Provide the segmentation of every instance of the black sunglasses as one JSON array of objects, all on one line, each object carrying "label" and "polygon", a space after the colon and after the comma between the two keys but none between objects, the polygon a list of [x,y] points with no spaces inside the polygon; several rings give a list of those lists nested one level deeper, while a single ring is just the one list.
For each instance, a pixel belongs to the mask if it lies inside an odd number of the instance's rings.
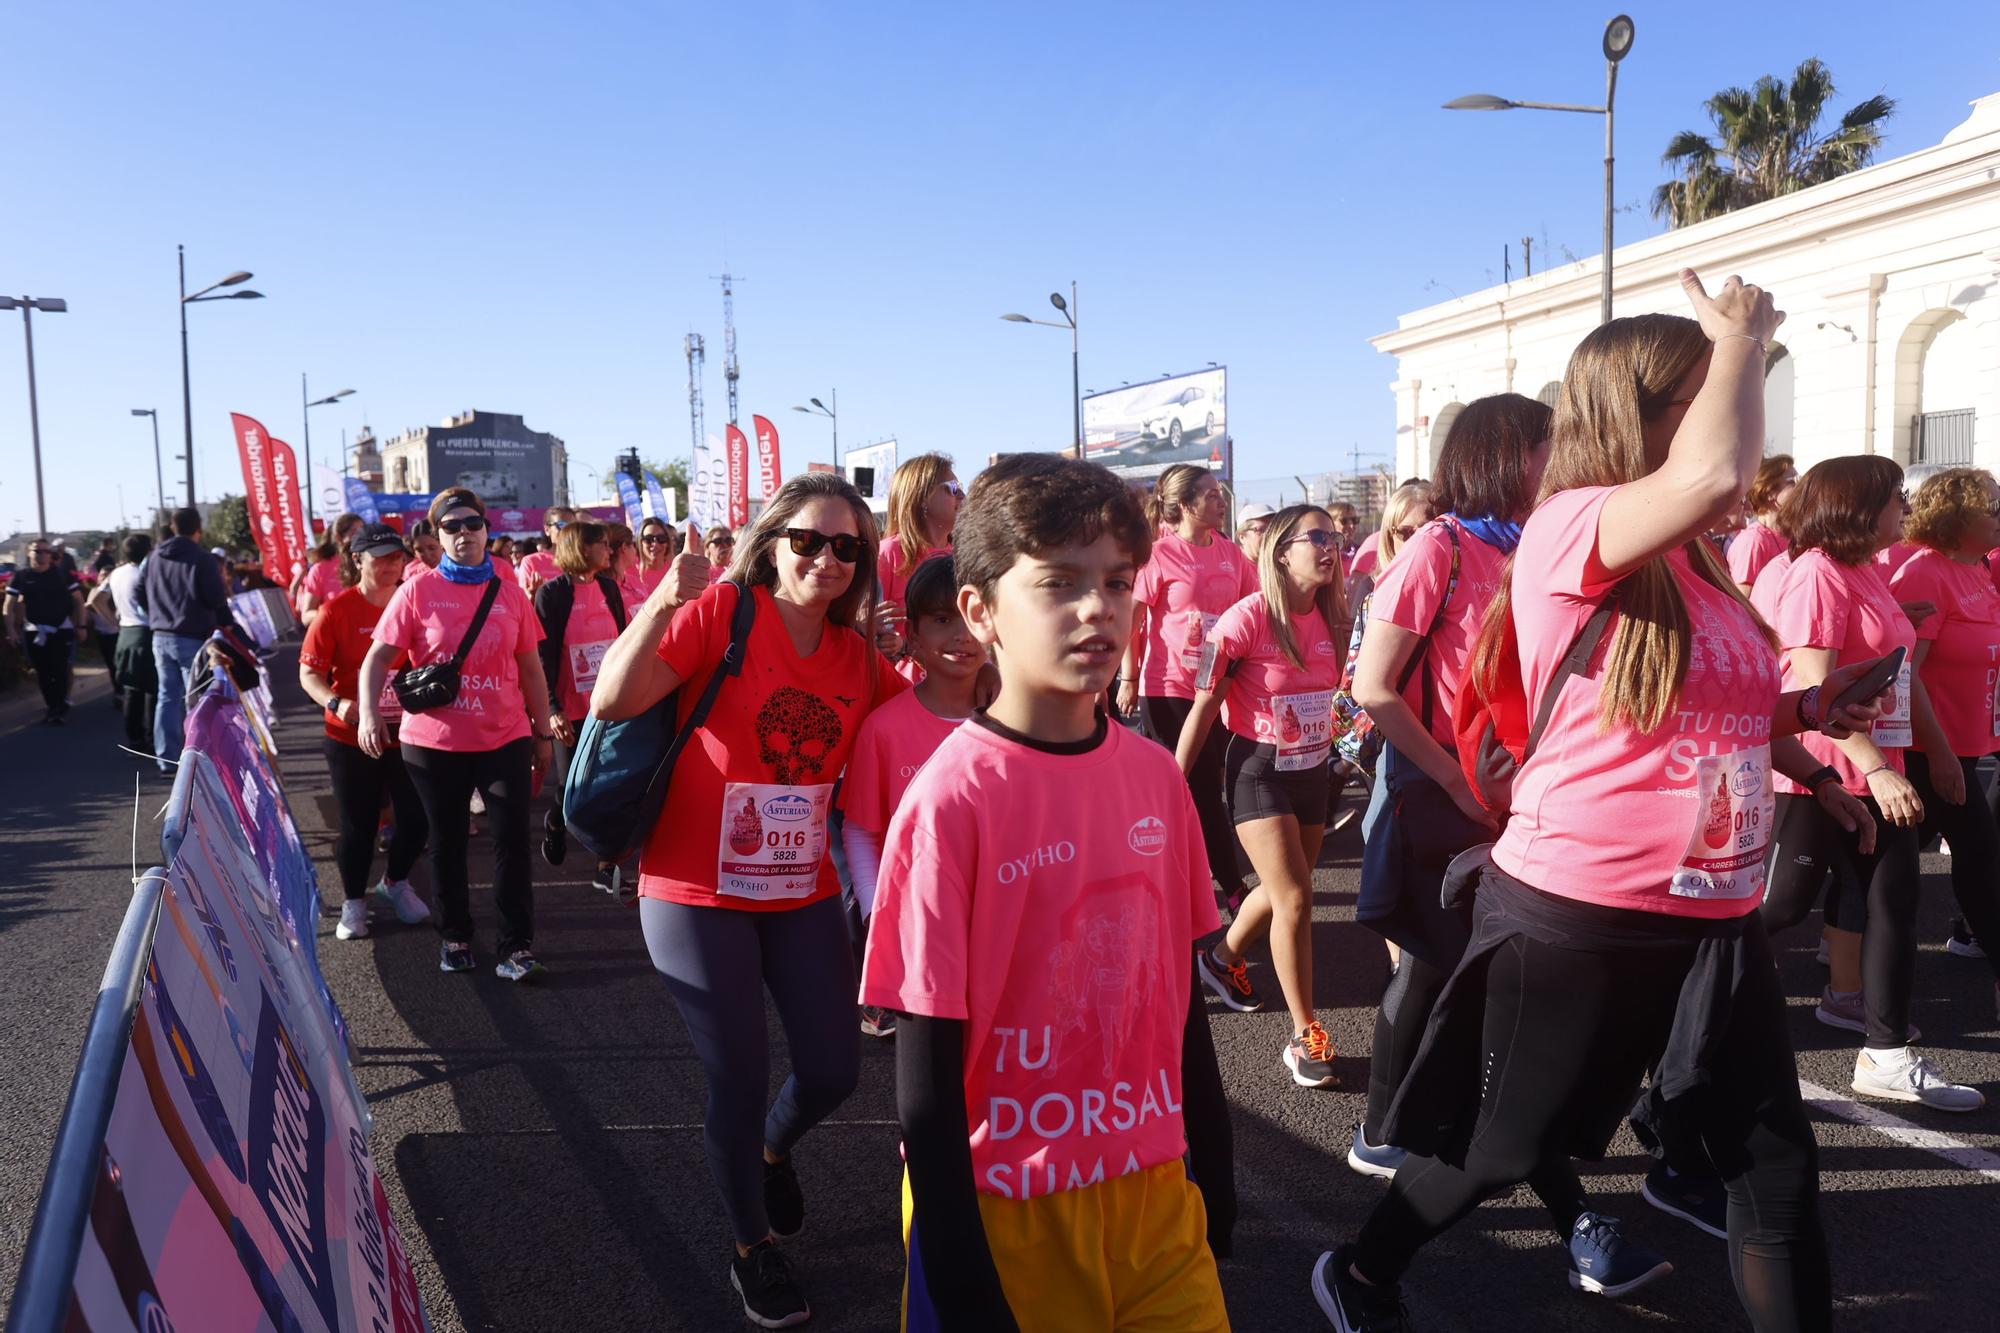
[{"label": "black sunglasses", "polygon": [[648,546],[666,544],[672,539],[663,534],[648,534],[637,539],[643,544]]},{"label": "black sunglasses", "polygon": [[1314,529],[1296,535],[1287,539],[1285,545],[1303,541],[1309,542],[1319,549],[1326,549],[1335,545],[1338,541],[1337,534],[1325,529]]},{"label": "black sunglasses", "polygon": [[859,536],[852,534],[826,534],[813,529],[785,528],[781,534],[787,538],[791,550],[794,554],[809,558],[815,557],[830,546],[836,559],[845,564],[855,564],[865,552],[865,544]]},{"label": "black sunglasses", "polygon": [[456,535],[462,532],[479,532],[486,528],[486,520],[483,516],[473,515],[457,519],[444,519],[437,524],[438,530],[444,533]]}]

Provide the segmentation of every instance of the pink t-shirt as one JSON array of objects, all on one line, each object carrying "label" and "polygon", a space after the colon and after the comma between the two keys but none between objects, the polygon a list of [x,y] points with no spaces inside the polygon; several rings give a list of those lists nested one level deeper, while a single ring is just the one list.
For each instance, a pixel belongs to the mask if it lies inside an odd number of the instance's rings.
[{"label": "pink t-shirt", "polygon": [[321,604],[330,601],[343,590],[340,579],[341,560],[337,557],[314,562],[307,571],[302,581],[297,605],[302,612],[309,597],[316,597]]},{"label": "pink t-shirt", "polygon": [[1304,666],[1296,665],[1279,647],[1261,592],[1244,598],[1225,611],[1212,630],[1197,683],[1200,689],[1220,691],[1226,687],[1221,716],[1230,731],[1250,741],[1275,745],[1277,769],[1285,771],[1308,769],[1325,763],[1330,748],[1332,695],[1340,680],[1340,661],[1334,637],[1317,611],[1293,618],[1293,632]]},{"label": "pink t-shirt", "polygon": [[565,717],[574,722],[581,722],[588,714],[591,691],[605,655],[618,635],[617,625],[602,588],[591,580],[575,585],[572,609],[565,628],[558,691]]},{"label": "pink t-shirt", "polygon": [[517,582],[525,589],[531,577],[541,582],[545,582],[560,576],[562,571],[551,551],[539,550],[529,554],[519,562],[516,575]]},{"label": "pink t-shirt", "polygon": [[880,585],[880,598],[895,602],[900,609],[904,604],[909,579],[925,560],[937,555],[950,555],[953,549],[949,544],[925,550],[907,572],[898,572],[904,558],[905,544],[901,533],[884,538],[878,550],[877,574]]},{"label": "pink t-shirt", "polygon": [[1889,585],[1897,602],[1931,600],[1939,610],[1915,629],[1917,640],[1931,642],[1920,673],[1940,726],[1955,755],[1976,758],[2000,750],[2000,705],[1995,699],[1996,668],[2000,668],[2000,599],[1986,565],[1960,562],[1934,549],[1922,549],[1898,570]]},{"label": "pink t-shirt", "polygon": [[[1681,916],[1724,919],[1757,910],[1765,887],[1764,861],[1775,813],[1768,745],[1779,694],[1779,660],[1753,617],[1733,593],[1715,587],[1695,572],[1683,547],[1666,556],[1687,607],[1693,634],[1688,671],[1676,715],[1651,734],[1620,724],[1600,730],[1601,678],[1623,620],[1616,613],[1586,672],[1566,682],[1539,746],[1515,780],[1510,819],[1492,853],[1501,870],[1547,893],[1601,905]],[[1530,717],[1540,708],[1542,694],[1596,607],[1616,587],[1597,557],[1602,506],[1615,488],[1590,486],[1561,492],[1541,503],[1527,523],[1513,565],[1511,605]]]},{"label": "pink t-shirt", "polygon": [[629,572],[621,585],[626,591],[626,609],[629,615],[636,612],[669,571],[670,564],[664,564],[651,570],[636,566]]},{"label": "pink t-shirt", "polygon": [[1768,625],[1776,621],[1778,599],[1783,587],[1783,583],[1793,561],[1788,549],[1782,549],[1767,561],[1756,577],[1750,597],[1753,607],[1764,619]]},{"label": "pink t-shirt", "polygon": [[1729,546],[1726,558],[1729,574],[1739,585],[1754,587],[1764,566],[1787,549],[1787,540],[1774,529],[1759,521],[1754,521]]},{"label": "pink t-shirt", "polygon": [[[528,597],[516,584],[503,581],[492,609],[464,664],[458,697],[448,707],[403,717],[399,737],[403,744],[459,752],[495,750],[530,733],[527,705],[520,686],[517,654],[532,651],[545,635]],[[458,647],[484,593],[485,584],[460,584],[440,576],[412,579],[399,585],[373,632],[375,640],[407,649],[412,668],[449,660]]]},{"label": "pink t-shirt", "polygon": [[896,696],[867,716],[863,721],[843,780],[839,803],[848,823],[879,836],[885,834],[909,784],[942,743],[964,721],[941,718],[922,703],[914,689]]},{"label": "pink t-shirt", "polygon": [[982,1193],[1020,1200],[1080,1188],[1175,1160],[1187,1150],[1182,1117],[1182,1048],[1195,940],[1219,924],[1192,796],[1174,762],[1160,747],[1113,724],[1098,747],[1080,756],[1045,753],[974,723],[953,731],[913,782],[888,831],[863,975],[861,1002],[966,1023],[964,1078],[975,1186]]},{"label": "pink t-shirt", "polygon": [[1196,546],[1172,532],[1163,532],[1155,543],[1151,558],[1139,573],[1134,586],[1134,600],[1147,608],[1145,656],[1140,691],[1150,697],[1192,699],[1205,641],[1222,613],[1259,589],[1255,567],[1235,544],[1213,533],[1207,546]]},{"label": "pink t-shirt", "polygon": [[1925,548],[1915,543],[1899,540],[1876,554],[1872,561],[1880,570],[1885,580],[1890,578],[1910,559]]},{"label": "pink t-shirt", "polygon": [[[1430,733],[1449,753],[1455,750],[1453,718],[1459,686],[1476,645],[1486,608],[1497,594],[1506,554],[1462,527],[1458,527],[1459,574],[1448,612],[1429,642],[1420,671],[1412,676],[1402,695],[1420,720],[1423,715],[1424,679],[1431,679],[1434,699]],[[1429,632],[1450,584],[1453,559],[1452,520],[1448,518],[1424,525],[1401,549],[1374,592],[1368,615],[1420,636]]]},{"label": "pink t-shirt", "polygon": [[[1907,615],[1901,610],[1879,564],[1842,565],[1817,548],[1802,552],[1794,561],[1779,592],[1773,626],[1781,646],[1788,651],[1784,683],[1788,689],[1805,687],[1790,667],[1789,649],[1818,648],[1834,651],[1839,666],[1879,657],[1900,647],[1913,652],[1917,635]],[[1871,736],[1894,771],[1904,772],[1903,750],[1909,745],[1911,664],[1906,660],[1892,700],[1871,729]],[[1809,752],[1839,771],[1844,786],[1855,795],[1867,795],[1868,783],[1831,738],[1814,732],[1800,736]],[[1800,795],[1805,788],[1781,776],[1778,790]]]},{"label": "pink t-shirt", "polygon": [[1360,542],[1353,556],[1345,562],[1345,576],[1349,586],[1362,577],[1374,573],[1380,566],[1380,531],[1368,533]]}]

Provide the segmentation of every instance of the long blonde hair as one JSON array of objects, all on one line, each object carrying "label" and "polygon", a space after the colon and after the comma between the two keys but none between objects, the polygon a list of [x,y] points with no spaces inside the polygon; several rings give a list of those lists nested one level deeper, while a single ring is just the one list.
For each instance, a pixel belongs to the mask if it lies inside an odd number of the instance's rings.
[{"label": "long blonde hair", "polygon": [[932,491],[955,469],[949,456],[934,452],[916,456],[897,467],[891,482],[884,539],[899,538],[899,567],[894,571],[899,578],[912,573],[930,548],[930,539],[924,520],[924,506]]},{"label": "long blonde hair", "polygon": [[1393,491],[1385,505],[1378,539],[1379,561],[1378,568],[1386,568],[1395,558],[1404,544],[1397,531],[1413,509],[1433,507],[1434,491],[1430,482],[1418,480],[1405,483]]},{"label": "long blonde hair", "polygon": [[[1270,518],[1257,558],[1260,589],[1278,646],[1296,667],[1305,667],[1294,630],[1288,583],[1278,558],[1286,543],[1294,536],[1304,519],[1315,514],[1332,521],[1330,513],[1320,506],[1303,504],[1285,507]],[[1349,618],[1342,578],[1338,577],[1315,594],[1314,603],[1338,649],[1341,645],[1339,626]]]},{"label": "long blonde hair", "polygon": [[[1708,352],[1711,345],[1696,320],[1656,314],[1612,320],[1583,339],[1570,359],[1554,415],[1551,452],[1538,503],[1568,489],[1627,485],[1656,469],[1647,456],[1643,427],[1666,410],[1673,389]],[[1601,730],[1622,723],[1644,733],[1655,730],[1675,713],[1690,665],[1692,628],[1687,606],[1665,553],[1632,570],[1619,584],[1620,616],[1601,680]],[[1473,664],[1474,685],[1489,694],[1499,669],[1501,638],[1511,614],[1512,556],[1497,595],[1489,607]],[[1698,536],[1683,546],[1696,575],[1739,603],[1761,627],[1762,623],[1706,538]]]},{"label": "long blonde hair", "polygon": [[833,600],[827,610],[828,624],[850,626],[860,632],[867,644],[871,686],[879,654],[873,651],[876,632],[875,604],[871,596],[879,541],[873,515],[864,497],[845,479],[836,473],[808,472],[796,474],[782,485],[755,523],[738,540],[735,559],[726,577],[749,588],[776,586],[777,576],[773,549],[799,512],[813,499],[830,498],[844,501],[853,513],[857,532],[864,545],[848,589]]}]

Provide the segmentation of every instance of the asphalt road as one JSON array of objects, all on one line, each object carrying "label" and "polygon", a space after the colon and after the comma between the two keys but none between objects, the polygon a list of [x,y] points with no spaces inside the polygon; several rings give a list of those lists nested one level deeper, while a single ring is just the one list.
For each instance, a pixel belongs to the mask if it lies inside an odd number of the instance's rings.
[{"label": "asphalt road", "polygon": [[[435,1328],[529,1332],[558,1328],[724,1330],[746,1327],[726,1287],[727,1234],[700,1148],[703,1082],[676,1013],[645,959],[634,912],[595,892],[575,862],[558,873],[537,865],[538,950],[550,972],[534,987],[437,972],[431,931],[383,924],[368,942],[336,943],[327,919],[321,957],[354,1033],[356,1071],[377,1115],[375,1144]],[[0,736],[8,798],[0,804],[0,1111],[7,1125],[0,1186],[0,1294],[9,1293],[77,1044],[129,880],[133,774],[143,782],[142,866],[165,792],[116,749],[117,718],[100,700],[60,731],[32,727]],[[1236,1327],[1262,1331],[1324,1328],[1307,1288],[1316,1253],[1356,1230],[1384,1187],[1348,1171],[1343,1158],[1360,1111],[1373,1004],[1386,969],[1376,937],[1352,925],[1358,843],[1352,830],[1331,841],[1316,883],[1316,983],[1325,1020],[1338,1041],[1343,1091],[1296,1090],[1277,1064],[1285,1018],[1214,1011],[1211,1019],[1234,1109],[1243,1215],[1223,1280]],[[2000,1154],[2000,1105],[1966,1117],[1890,1107],[1889,1132],[1842,1118],[1842,1103],[1816,1113],[1840,1326],[1864,1330],[2000,1328],[1991,1255],[2000,1217],[2000,1161],[1897,1130],[1908,1124],[1983,1154]],[[1722,1244],[1649,1208],[1636,1193],[1646,1162],[1626,1138],[1582,1170],[1597,1202],[1674,1260],[1677,1272],[1621,1304],[1572,1292],[1558,1248],[1527,1191],[1491,1201],[1422,1255],[1407,1284],[1412,1310],[1426,1330],[1747,1328],[1735,1303]],[[901,1272],[891,1043],[867,1042],[861,1091],[799,1149],[809,1229],[789,1246],[823,1330],[893,1330]],[[1986,967],[1942,952],[1950,892],[1929,858],[1916,1019],[1945,1068],[2000,1100],[2000,1039]],[[1844,1094],[1854,1046],[1809,1013],[1821,980],[1810,926],[1780,940],[1803,1079]],[[336,903],[317,721],[280,679],[291,707],[278,732],[291,799]],[[490,964],[492,911],[480,904],[482,961]],[[1252,974],[1275,997],[1265,959]]]}]

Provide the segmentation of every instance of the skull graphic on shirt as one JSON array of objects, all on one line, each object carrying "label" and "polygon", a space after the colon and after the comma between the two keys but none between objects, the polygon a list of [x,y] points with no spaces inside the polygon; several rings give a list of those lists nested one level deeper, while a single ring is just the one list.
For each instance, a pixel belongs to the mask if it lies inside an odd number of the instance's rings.
[{"label": "skull graphic on shirt", "polygon": [[798,785],[818,778],[828,758],[844,736],[839,713],[814,695],[790,686],[781,686],[770,695],[756,716],[754,727],[759,740],[759,758],[772,768],[779,784]]}]

